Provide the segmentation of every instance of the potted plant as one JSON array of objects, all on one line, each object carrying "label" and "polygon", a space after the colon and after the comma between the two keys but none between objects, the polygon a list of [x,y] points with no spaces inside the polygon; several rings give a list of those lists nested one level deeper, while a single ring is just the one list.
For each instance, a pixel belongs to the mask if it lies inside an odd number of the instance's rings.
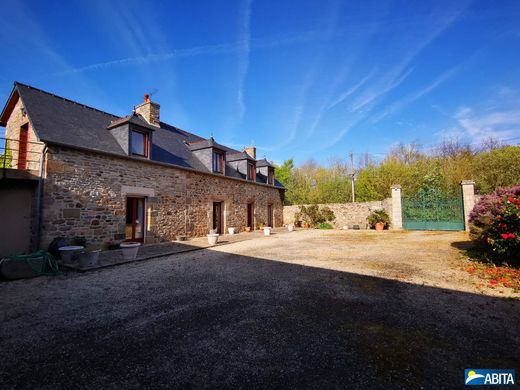
[{"label": "potted plant", "polygon": [[246,227],[245,228],[246,233],[247,232],[251,232],[251,228],[252,227],[248,226]]},{"label": "potted plant", "polygon": [[228,228],[228,232],[230,235],[234,235],[235,233],[236,228],[234,227],[230,227]]},{"label": "potted plant", "polygon": [[270,236],[271,232],[271,230],[272,228],[268,226],[266,226],[263,228],[264,232],[264,236]]},{"label": "potted plant", "polygon": [[368,216],[367,220],[371,227],[376,229],[376,231],[382,231],[386,228],[387,228],[390,222],[390,219],[388,214],[383,210],[375,210]]},{"label": "potted plant", "polygon": [[217,244],[218,240],[219,234],[212,231],[209,231],[211,232],[207,235],[208,243],[211,245],[213,245]]},{"label": "potted plant", "polygon": [[124,260],[134,260],[137,256],[138,251],[141,244],[142,243],[136,242],[123,242],[119,245],[122,250]]},{"label": "potted plant", "polygon": [[293,230],[294,232],[295,224],[288,224],[287,227],[288,231],[292,232]]}]

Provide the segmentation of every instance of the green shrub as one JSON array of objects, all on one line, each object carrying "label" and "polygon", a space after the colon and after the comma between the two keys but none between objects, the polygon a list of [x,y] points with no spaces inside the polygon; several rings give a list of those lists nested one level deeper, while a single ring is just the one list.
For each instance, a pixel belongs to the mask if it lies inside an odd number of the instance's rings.
[{"label": "green shrub", "polygon": [[494,194],[482,197],[477,203],[470,214],[470,237],[487,256],[487,258],[498,264],[505,263],[513,265],[520,265],[520,184],[514,187],[497,190]]},{"label": "green shrub", "polygon": [[322,223],[333,221],[335,218],[334,212],[328,207],[324,207],[320,210],[319,205],[311,205],[309,206],[299,206],[300,210],[295,215],[295,222],[302,221],[309,224],[313,227],[317,227]]},{"label": "green shrub", "polygon": [[319,229],[333,229],[333,226],[331,224],[324,222],[319,224]]},{"label": "green shrub", "polygon": [[374,210],[367,218],[367,220],[369,224],[373,229],[377,223],[383,223],[387,229],[390,223],[390,218],[386,211],[382,210]]}]

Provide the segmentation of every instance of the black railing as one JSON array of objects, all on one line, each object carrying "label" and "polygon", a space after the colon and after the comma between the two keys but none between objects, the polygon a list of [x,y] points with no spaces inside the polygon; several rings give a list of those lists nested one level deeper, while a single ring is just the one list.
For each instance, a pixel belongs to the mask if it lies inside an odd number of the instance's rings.
[{"label": "black railing", "polygon": [[36,170],[40,169],[39,168],[41,153],[44,145],[42,142],[28,141],[21,141],[18,139],[0,137],[0,169]]}]

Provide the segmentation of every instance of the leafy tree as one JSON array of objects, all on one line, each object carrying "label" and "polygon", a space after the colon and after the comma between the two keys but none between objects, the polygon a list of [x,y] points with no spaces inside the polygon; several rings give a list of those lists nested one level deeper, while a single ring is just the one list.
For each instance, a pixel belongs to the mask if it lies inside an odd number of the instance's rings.
[{"label": "leafy tree", "polygon": [[[498,188],[514,185],[520,176],[520,146],[499,147],[497,140],[490,139],[473,149],[468,145],[452,140],[444,140],[428,155],[420,151],[419,145],[415,144],[408,145],[400,144],[393,148],[381,162],[377,163],[365,156],[363,163],[356,176],[356,201],[382,200],[391,196],[391,184],[401,184],[404,196],[412,196],[425,189],[435,190],[438,194],[454,196],[460,194],[460,181],[468,179],[474,179],[481,194],[490,193]],[[350,168],[349,164],[339,159],[334,159],[326,166],[322,166],[311,160],[295,168],[293,159],[289,159],[278,168],[277,179],[287,187],[286,204],[341,203],[349,202],[352,198]]]},{"label": "leafy tree", "polygon": [[490,193],[499,188],[514,185],[520,176],[520,146],[510,146],[492,150],[491,151],[479,154],[475,158],[475,181],[481,193]]},{"label": "leafy tree", "polygon": [[295,159],[291,158],[284,161],[281,166],[276,166],[275,164],[275,178],[283,185],[287,187],[292,177],[294,168],[294,160]]},{"label": "leafy tree", "polygon": [[12,164],[12,153],[7,143],[7,141],[4,148],[4,152],[0,157],[0,168],[11,168]]}]

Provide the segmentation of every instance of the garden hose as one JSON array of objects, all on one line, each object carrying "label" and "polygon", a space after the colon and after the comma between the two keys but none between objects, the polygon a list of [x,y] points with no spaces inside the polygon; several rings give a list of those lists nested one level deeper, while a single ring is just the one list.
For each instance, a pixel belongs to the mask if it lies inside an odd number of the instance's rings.
[{"label": "garden hose", "polygon": [[[26,255],[16,255],[8,256],[0,260],[0,263],[7,260],[14,261],[23,261],[36,273],[42,275],[56,275],[60,274],[59,267],[57,262],[55,258],[49,253],[43,250],[40,250],[33,253]],[[41,266],[33,264],[35,260],[42,258],[44,260]]]}]

